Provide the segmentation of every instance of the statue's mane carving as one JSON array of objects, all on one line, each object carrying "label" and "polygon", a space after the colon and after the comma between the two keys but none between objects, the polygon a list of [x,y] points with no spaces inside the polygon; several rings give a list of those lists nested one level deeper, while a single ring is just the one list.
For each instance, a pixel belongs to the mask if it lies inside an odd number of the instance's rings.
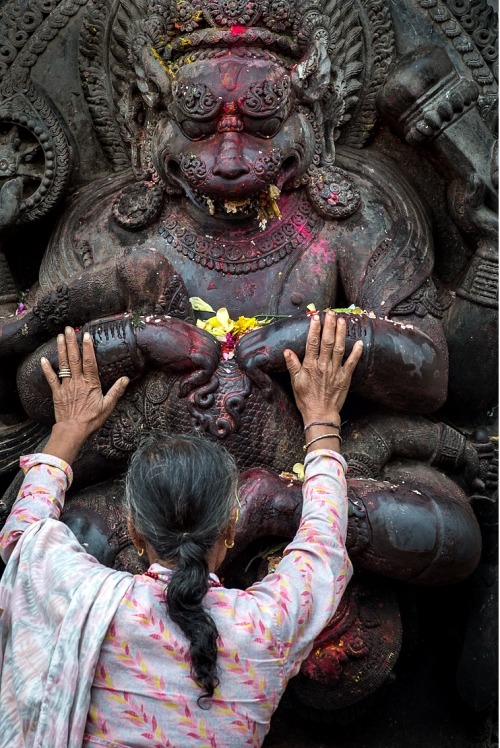
[{"label": "statue's mane carving", "polygon": [[419,4],[427,13],[437,27],[461,57],[471,76],[480,88],[478,107],[485,121],[496,118],[498,97],[498,84],[494,69],[498,62],[498,16],[485,0],[475,0],[458,3],[453,0],[419,0]]},{"label": "statue's mane carving", "polygon": [[26,78],[29,74],[30,69],[34,66],[49,44],[65,27],[72,17],[86,5],[87,0],[48,0],[40,3],[36,0],[27,0],[24,6],[12,2],[5,5],[0,12],[0,81],[14,71]]}]

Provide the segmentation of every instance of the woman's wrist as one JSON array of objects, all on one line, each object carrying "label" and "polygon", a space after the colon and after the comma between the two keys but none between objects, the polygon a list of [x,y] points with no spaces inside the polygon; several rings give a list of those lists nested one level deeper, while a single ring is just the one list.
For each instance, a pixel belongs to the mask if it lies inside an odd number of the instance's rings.
[{"label": "woman's wrist", "polygon": [[304,434],[304,451],[307,453],[316,449],[329,449],[340,453],[342,444],[341,430],[340,426],[341,422],[339,412],[331,414],[327,417],[319,417],[306,421],[305,419]]},{"label": "woman's wrist", "polygon": [[330,410],[327,412],[320,412],[310,409],[301,411],[301,413],[305,429],[309,425],[326,422],[341,423],[340,411],[336,410]]},{"label": "woman's wrist", "polygon": [[63,460],[69,464],[73,462],[86,440],[89,434],[88,427],[80,421],[60,421],[53,425],[50,437],[42,451],[43,453],[48,454]]}]

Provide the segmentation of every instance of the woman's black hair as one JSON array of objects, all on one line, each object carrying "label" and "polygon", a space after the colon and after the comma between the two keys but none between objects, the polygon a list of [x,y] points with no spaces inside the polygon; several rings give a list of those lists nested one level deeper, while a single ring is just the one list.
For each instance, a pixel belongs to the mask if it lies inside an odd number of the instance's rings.
[{"label": "woman's black hair", "polygon": [[149,435],[141,444],[132,458],[126,479],[126,496],[129,513],[136,531],[154,548],[160,559],[171,561],[175,567],[169,582],[166,599],[167,613],[187,637],[190,644],[191,670],[194,680],[204,691],[198,702],[201,707],[203,698],[212,696],[219,682],[217,675],[217,628],[213,619],[202,603],[209,586],[207,555],[227,525],[236,500],[237,470],[234,460],[225,449],[205,438],[190,436],[174,436],[156,432]]}]

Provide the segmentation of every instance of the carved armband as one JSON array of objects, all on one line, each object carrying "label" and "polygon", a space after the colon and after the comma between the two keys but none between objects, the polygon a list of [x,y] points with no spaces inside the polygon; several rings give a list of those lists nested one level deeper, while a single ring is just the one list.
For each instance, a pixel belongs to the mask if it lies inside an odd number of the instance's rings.
[{"label": "carved armband", "polygon": [[392,310],[391,314],[394,316],[401,316],[408,317],[412,315],[423,318],[429,314],[433,317],[440,320],[443,319],[445,312],[452,305],[453,298],[449,291],[439,284],[438,285],[429,278],[423,285],[407,298],[397,304]]},{"label": "carved armband", "polygon": [[458,469],[462,464],[466,446],[466,438],[459,432],[443,423],[439,423],[440,428],[439,443],[430,461],[431,465],[447,470],[453,471]]},{"label": "carved armband", "polygon": [[89,332],[92,337],[96,353],[101,381],[104,388],[111,386],[120,376],[127,376],[134,379],[145,369],[145,360],[138,346],[131,320],[127,318],[114,318],[101,320],[85,325],[82,332]]},{"label": "carved armband", "polygon": [[457,290],[457,296],[461,297],[481,306],[497,308],[498,304],[498,260],[492,257],[490,253],[483,252],[479,249],[471,262],[466,275],[460,286]]}]

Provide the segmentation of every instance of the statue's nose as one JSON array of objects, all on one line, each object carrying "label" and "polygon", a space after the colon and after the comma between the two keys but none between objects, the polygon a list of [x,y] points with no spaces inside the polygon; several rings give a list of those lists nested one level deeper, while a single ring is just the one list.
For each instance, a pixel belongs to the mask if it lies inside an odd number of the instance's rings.
[{"label": "statue's nose", "polygon": [[242,148],[240,136],[236,133],[225,133],[220,143],[213,170],[213,174],[224,178],[235,179],[248,173],[250,169],[243,157],[242,152]]}]

